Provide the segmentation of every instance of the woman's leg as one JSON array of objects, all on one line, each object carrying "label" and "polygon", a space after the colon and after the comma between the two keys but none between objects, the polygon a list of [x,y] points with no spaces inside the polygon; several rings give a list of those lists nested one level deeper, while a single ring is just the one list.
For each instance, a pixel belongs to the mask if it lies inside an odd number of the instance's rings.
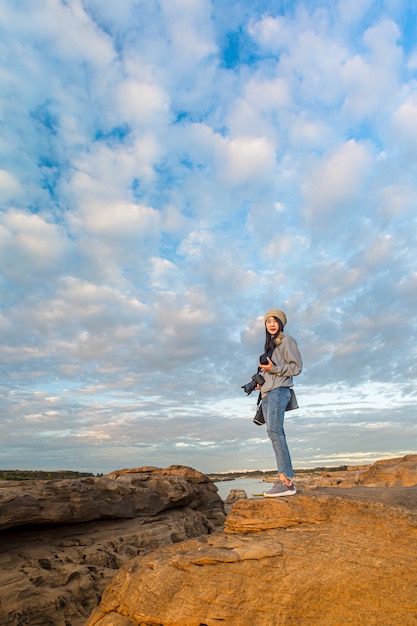
[{"label": "woman's leg", "polygon": [[294,472],[284,430],[284,420],[285,410],[290,398],[290,389],[286,387],[281,387],[273,390],[268,393],[262,404],[266,422],[268,435],[272,443],[276,458],[278,471],[282,480],[287,483],[291,481],[285,480],[294,478]]}]

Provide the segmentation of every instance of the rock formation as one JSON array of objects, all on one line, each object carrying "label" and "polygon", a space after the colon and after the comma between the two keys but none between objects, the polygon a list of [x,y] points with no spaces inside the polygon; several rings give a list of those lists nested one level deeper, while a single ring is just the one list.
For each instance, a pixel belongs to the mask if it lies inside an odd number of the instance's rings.
[{"label": "rock formation", "polygon": [[378,502],[378,488],[367,487],[368,496],[374,493],[374,502],[362,495],[362,499],[327,494],[346,494],[347,490],[326,490],[326,495],[315,490],[295,497],[275,499],[243,499],[234,504],[226,520],[225,531],[164,547],[135,558],[122,567],[105,590],[100,606],[93,613],[85,626],[213,626],[222,623],[237,626],[275,626],[294,624],[298,626],[335,626],[340,624],[387,626],[414,626],[417,622],[417,513],[417,487],[405,488],[409,496],[406,506],[393,506]]},{"label": "rock formation", "polygon": [[[295,479],[297,490],[315,489],[321,487],[336,487],[346,489],[359,486],[386,487],[405,487],[417,485],[417,455],[405,455],[407,456],[377,461],[372,465],[350,466],[345,470],[329,470],[323,471],[313,470],[309,473],[304,470],[295,472]],[[241,489],[231,489],[228,496],[224,501],[226,513],[230,510],[230,505],[240,499],[248,498],[246,492]],[[277,477],[263,478],[266,483],[277,481]]]},{"label": "rock formation", "polygon": [[388,487],[397,486],[409,487],[417,484],[417,455],[407,455],[398,460],[398,458],[382,460],[378,461],[358,474],[357,484],[369,486],[384,486]]},{"label": "rock formation", "polygon": [[212,626],[222,621],[235,626],[271,626],[291,623],[300,626],[335,626],[341,624],[387,626],[417,624],[416,536],[417,480],[417,454],[338,473],[331,472],[297,481],[298,496],[279,500],[249,499],[236,491],[228,518],[215,486],[203,473],[179,465],[163,469],[146,467],[116,471],[103,477],[61,481],[0,482],[0,626],[84,626],[87,619],[88,626]]},{"label": "rock formation", "polygon": [[28,524],[60,524],[77,523],[102,519],[129,519],[144,515],[155,515],[166,509],[186,506],[204,511],[215,522],[224,520],[223,510],[217,493],[217,489],[207,477],[194,469],[177,466],[171,466],[163,470],[157,468],[149,467],[121,470],[99,478],[90,477],[86,478],[43,481],[0,481],[0,530]]},{"label": "rock formation", "polygon": [[[318,487],[338,487],[348,489],[358,486],[387,487],[405,487],[417,485],[417,455],[407,455],[403,457],[399,457],[377,461],[372,465],[350,466],[345,470],[332,471],[328,470],[320,472],[314,471],[310,473],[296,471],[296,479],[297,487],[312,489]],[[275,482],[276,478],[271,477],[267,482]]]},{"label": "rock formation", "polygon": [[246,499],[247,495],[245,491],[241,489],[231,489],[229,493],[224,502],[226,506],[229,506],[233,504],[237,501],[241,499]]},{"label": "rock formation", "polygon": [[86,478],[66,480],[17,482],[0,481],[0,559],[0,626],[81,626],[100,599],[102,591],[120,567],[134,556],[150,549],[210,533],[217,527],[223,526],[225,518],[223,502],[219,497],[215,485],[203,474],[193,469],[180,466],[172,466],[163,470],[151,467],[122,470],[100,478]]}]

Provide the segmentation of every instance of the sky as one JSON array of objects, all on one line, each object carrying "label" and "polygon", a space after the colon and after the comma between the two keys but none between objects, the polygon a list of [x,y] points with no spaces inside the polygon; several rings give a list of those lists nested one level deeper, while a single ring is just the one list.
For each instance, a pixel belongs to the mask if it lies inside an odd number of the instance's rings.
[{"label": "sky", "polygon": [[416,387],[417,205],[417,5],[409,0],[2,0],[0,12],[0,469],[68,469],[98,473],[144,466],[186,465],[206,473],[275,468],[275,458],[264,427],[253,425],[257,393],[247,396],[241,388],[256,371],[265,338],[263,315],[270,308],[284,309],[289,321],[284,331],[296,339],[303,358],[303,371],[294,381],[300,409],[286,414],[286,433],[295,468],[360,464],[417,452]]}]

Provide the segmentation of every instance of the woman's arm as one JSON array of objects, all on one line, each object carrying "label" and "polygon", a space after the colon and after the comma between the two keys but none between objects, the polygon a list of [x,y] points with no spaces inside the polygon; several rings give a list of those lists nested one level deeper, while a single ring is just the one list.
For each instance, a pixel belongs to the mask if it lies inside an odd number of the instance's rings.
[{"label": "woman's arm", "polygon": [[289,377],[298,375],[302,370],[303,363],[302,362],[302,358],[296,342],[292,337],[286,335],[283,340],[282,344],[274,351],[273,360],[275,360],[274,357],[278,352],[278,357],[276,365],[269,371],[282,377]]}]

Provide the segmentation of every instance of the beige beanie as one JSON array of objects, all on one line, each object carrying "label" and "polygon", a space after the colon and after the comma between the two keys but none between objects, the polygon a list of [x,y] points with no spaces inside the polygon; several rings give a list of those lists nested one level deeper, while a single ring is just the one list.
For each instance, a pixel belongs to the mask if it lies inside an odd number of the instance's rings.
[{"label": "beige beanie", "polygon": [[283,327],[287,324],[287,320],[286,316],[284,312],[278,309],[270,309],[264,316],[264,323],[266,323],[266,320],[270,317],[275,317],[279,319],[282,323]]}]

